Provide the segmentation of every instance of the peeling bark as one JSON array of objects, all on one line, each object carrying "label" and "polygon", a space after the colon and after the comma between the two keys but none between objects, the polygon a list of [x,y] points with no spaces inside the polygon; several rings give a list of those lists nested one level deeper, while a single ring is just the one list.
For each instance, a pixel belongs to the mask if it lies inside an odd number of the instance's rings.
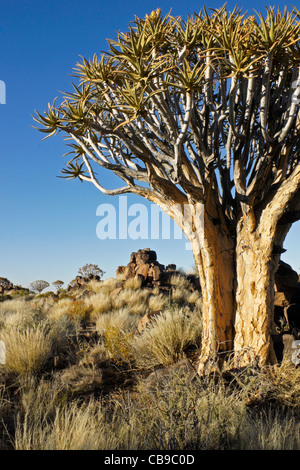
[{"label": "peeling bark", "polygon": [[203,302],[202,345],[201,353],[198,367],[199,373],[208,368],[215,362],[217,356],[222,361],[233,348],[234,295],[234,280],[235,276],[234,255],[234,240],[232,235],[226,226],[220,224],[220,220],[211,217],[202,204],[202,214],[194,220],[193,235],[190,239],[196,264],[199,271]]},{"label": "peeling bark", "polygon": [[260,365],[276,362],[275,354],[273,350],[271,338],[273,332],[274,280],[279,258],[273,254],[273,238],[267,229],[264,233],[250,232],[246,223],[237,233],[237,242],[236,253],[237,267],[236,271],[237,281],[234,351],[234,366],[242,366],[255,363]]}]

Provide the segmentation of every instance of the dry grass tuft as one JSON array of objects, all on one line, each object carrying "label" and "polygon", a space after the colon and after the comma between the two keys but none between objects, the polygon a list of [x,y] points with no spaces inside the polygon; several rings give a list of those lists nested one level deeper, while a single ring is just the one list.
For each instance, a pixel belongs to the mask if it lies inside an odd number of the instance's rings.
[{"label": "dry grass tuft", "polygon": [[115,310],[109,313],[105,313],[99,316],[96,321],[96,331],[100,334],[98,335],[103,335],[109,327],[114,327],[121,331],[126,331],[136,329],[137,327],[138,318],[134,315],[130,314],[130,308],[124,307],[117,310]]},{"label": "dry grass tuft", "polygon": [[199,346],[201,327],[201,319],[198,312],[194,313],[188,312],[184,309],[177,308],[166,310],[153,321],[143,334],[135,339],[134,345],[136,361],[142,367],[150,367],[156,365],[169,365],[181,359],[185,356],[185,351],[190,347]]},{"label": "dry grass tuft", "polygon": [[130,278],[125,281],[124,284],[124,288],[127,289],[138,290],[141,288],[142,284],[142,280],[139,278],[133,277],[135,278]]},{"label": "dry grass tuft", "polygon": [[104,293],[100,291],[96,294],[90,298],[85,301],[87,306],[91,309],[91,315],[90,315],[92,320],[96,320],[97,319],[99,315],[101,315],[110,311],[112,307],[112,302],[110,296],[106,293]]},{"label": "dry grass tuft", "polygon": [[50,356],[52,351],[52,341],[47,328],[39,325],[35,328],[28,328],[25,330],[20,330],[13,328],[8,328],[3,332],[1,334],[1,340],[5,343],[6,353],[6,363],[4,367],[7,372],[22,376],[27,375],[33,375],[38,373],[43,368]]}]

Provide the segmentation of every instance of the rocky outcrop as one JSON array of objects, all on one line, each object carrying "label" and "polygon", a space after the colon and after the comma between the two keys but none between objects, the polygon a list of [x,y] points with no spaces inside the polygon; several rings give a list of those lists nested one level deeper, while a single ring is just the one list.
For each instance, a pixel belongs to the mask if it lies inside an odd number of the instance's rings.
[{"label": "rocky outcrop", "polygon": [[10,281],[6,278],[2,277],[0,277],[0,295],[3,294],[7,294],[9,295],[17,293],[19,291],[28,291],[29,294],[29,290],[19,285],[15,285]]},{"label": "rocky outcrop", "polygon": [[[140,277],[143,285],[150,283],[160,285],[163,281],[164,274],[166,270],[164,265],[160,264],[157,260],[157,255],[155,251],[145,248],[147,249],[141,249],[136,252],[131,253],[129,262],[127,266],[117,267],[117,274],[122,272],[123,276],[125,280],[135,277]],[[176,266],[174,271],[175,273]]]},{"label": "rocky outcrop", "polygon": [[67,292],[71,292],[69,291],[79,289],[83,288],[86,288],[86,284],[93,280],[101,283],[100,276],[91,274],[87,277],[84,277],[79,275],[75,276],[77,277],[71,281],[68,286],[67,291]]},{"label": "rocky outcrop", "polygon": [[[158,262],[156,252],[148,248],[141,249],[136,252],[132,252],[127,266],[119,266],[116,271],[117,277],[122,276],[125,280],[136,277],[140,278],[142,281],[142,286],[153,287],[157,286],[162,287],[167,285],[171,277],[178,272],[175,264],[170,264],[166,266]],[[189,281],[198,288],[199,288],[198,276],[188,276]]]}]

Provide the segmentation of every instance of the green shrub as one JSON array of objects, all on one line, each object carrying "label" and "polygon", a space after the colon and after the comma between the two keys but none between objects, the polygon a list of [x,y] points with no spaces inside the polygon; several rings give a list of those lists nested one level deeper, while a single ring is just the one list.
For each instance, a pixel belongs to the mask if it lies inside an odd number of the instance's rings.
[{"label": "green shrub", "polygon": [[117,362],[130,362],[132,359],[132,344],[133,332],[125,332],[114,326],[109,326],[104,334],[105,346],[106,349],[114,360]]},{"label": "green shrub", "polygon": [[85,304],[84,300],[78,299],[80,300],[76,300],[72,301],[68,307],[67,314],[72,320],[77,321],[75,320],[83,321],[88,320],[91,312],[92,312],[92,307]]}]

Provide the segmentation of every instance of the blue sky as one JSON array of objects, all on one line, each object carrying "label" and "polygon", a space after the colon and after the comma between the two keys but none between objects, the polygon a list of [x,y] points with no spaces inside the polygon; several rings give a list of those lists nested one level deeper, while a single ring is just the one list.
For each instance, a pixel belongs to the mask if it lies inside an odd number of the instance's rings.
[{"label": "blue sky", "polygon": [[[185,240],[100,240],[95,233],[99,219],[96,215],[97,206],[104,203],[118,205],[118,198],[104,196],[92,186],[75,181],[68,182],[57,177],[64,163],[62,156],[68,150],[61,136],[41,142],[43,135],[32,128],[34,110],[43,111],[61,91],[70,91],[73,68],[81,56],[89,58],[107,48],[106,38],[114,38],[118,30],[127,30],[128,23],[136,16],[143,17],[159,6],[166,15],[172,8],[172,14],[186,17],[201,8],[204,4],[198,1],[166,0],[131,1],[117,0],[113,2],[91,0],[87,2],[76,0],[46,0],[1,0],[0,5],[0,79],[6,83],[6,104],[0,104],[0,159],[1,163],[0,180],[0,275],[9,278],[13,283],[25,286],[37,279],[44,279],[50,283],[61,278],[66,284],[77,275],[78,268],[87,263],[97,263],[106,273],[105,277],[114,276],[116,267],[127,263],[131,252],[140,248],[149,247],[157,251],[159,261],[164,264],[173,263],[188,270],[193,264],[192,252],[185,249]],[[287,251],[282,258],[300,272],[300,256],[298,246],[300,227],[299,222],[294,225],[284,244]],[[264,4],[257,0],[246,2],[242,0],[237,4],[245,9],[264,10]],[[207,8],[218,8],[223,2],[205,2]],[[134,196],[129,196],[128,204],[146,202]],[[271,5],[284,7],[285,2],[276,2]],[[233,8],[236,2],[228,1],[228,7]]]}]

